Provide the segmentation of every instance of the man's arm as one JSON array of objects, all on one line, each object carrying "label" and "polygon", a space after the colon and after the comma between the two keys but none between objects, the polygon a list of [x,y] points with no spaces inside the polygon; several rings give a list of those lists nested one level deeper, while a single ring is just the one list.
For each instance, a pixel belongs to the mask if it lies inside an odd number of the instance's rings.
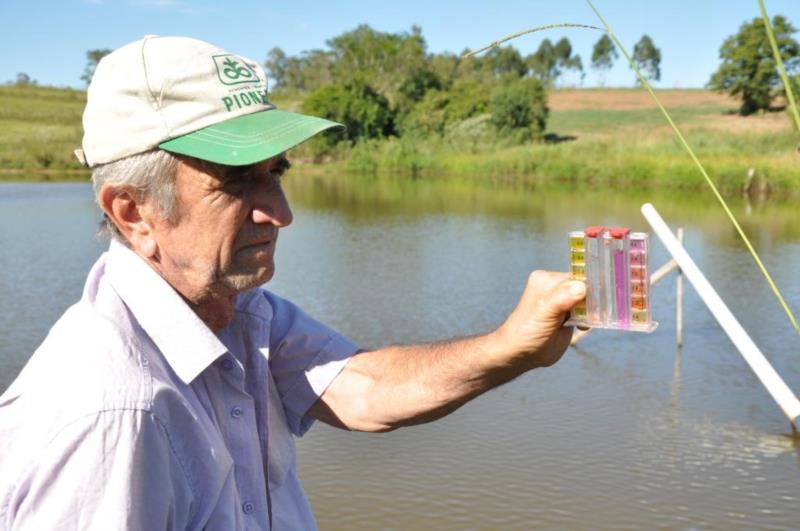
[{"label": "man's arm", "polygon": [[398,427],[432,421],[450,413],[471,399],[534,368],[552,365],[560,359],[569,344],[573,329],[562,326],[568,311],[586,295],[584,282],[568,280],[567,274],[537,271],[530,275],[526,288],[516,308],[499,328],[487,334],[457,340],[412,346],[393,346],[359,354],[353,357],[310,410],[310,415],[329,424],[346,429],[362,431],[388,431]]}]

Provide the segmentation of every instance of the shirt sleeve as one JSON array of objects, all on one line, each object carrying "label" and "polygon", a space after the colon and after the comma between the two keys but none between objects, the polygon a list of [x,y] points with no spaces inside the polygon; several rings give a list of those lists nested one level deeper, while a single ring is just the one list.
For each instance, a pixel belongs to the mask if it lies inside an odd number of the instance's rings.
[{"label": "shirt sleeve", "polygon": [[10,530],[97,530],[120,529],[189,530],[193,495],[182,465],[174,452],[169,435],[159,420],[145,410],[113,410],[101,412],[74,422],[61,431],[42,451],[20,479],[11,495],[4,520]]},{"label": "shirt sleeve", "polygon": [[269,367],[283,405],[289,427],[295,435],[302,436],[311,426],[313,419],[306,412],[323,393],[358,349],[356,345],[336,331],[312,318],[292,303],[269,292],[264,292],[273,310],[269,342],[270,346]]}]

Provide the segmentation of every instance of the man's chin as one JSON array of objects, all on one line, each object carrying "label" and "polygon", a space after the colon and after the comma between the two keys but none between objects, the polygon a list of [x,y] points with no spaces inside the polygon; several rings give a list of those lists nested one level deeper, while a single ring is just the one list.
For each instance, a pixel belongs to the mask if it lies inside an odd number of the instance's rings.
[{"label": "man's chin", "polygon": [[271,280],[274,274],[274,267],[265,267],[253,272],[231,274],[226,277],[226,283],[230,288],[239,293],[259,287]]}]

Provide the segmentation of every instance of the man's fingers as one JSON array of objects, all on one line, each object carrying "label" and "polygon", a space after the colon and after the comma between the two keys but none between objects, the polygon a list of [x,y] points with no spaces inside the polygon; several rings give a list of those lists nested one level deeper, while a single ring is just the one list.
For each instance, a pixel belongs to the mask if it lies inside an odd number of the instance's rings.
[{"label": "man's fingers", "polygon": [[554,286],[545,296],[548,300],[543,301],[542,308],[553,317],[560,316],[572,309],[578,303],[586,297],[586,286],[583,281],[575,280],[563,280]]}]

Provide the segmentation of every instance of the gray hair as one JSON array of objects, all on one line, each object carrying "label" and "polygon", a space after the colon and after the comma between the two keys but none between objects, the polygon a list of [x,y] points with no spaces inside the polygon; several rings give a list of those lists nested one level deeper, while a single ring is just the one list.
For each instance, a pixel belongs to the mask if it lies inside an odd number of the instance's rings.
[{"label": "gray hair", "polygon": [[[96,201],[100,204],[100,191],[105,184],[113,185],[121,189],[127,189],[137,195],[137,199],[152,201],[158,213],[167,221],[175,221],[176,212],[175,187],[175,175],[177,171],[179,159],[175,155],[160,149],[151,150],[98,166],[93,169],[92,178]],[[125,239],[111,220],[105,215],[98,232],[126,243]]]}]

